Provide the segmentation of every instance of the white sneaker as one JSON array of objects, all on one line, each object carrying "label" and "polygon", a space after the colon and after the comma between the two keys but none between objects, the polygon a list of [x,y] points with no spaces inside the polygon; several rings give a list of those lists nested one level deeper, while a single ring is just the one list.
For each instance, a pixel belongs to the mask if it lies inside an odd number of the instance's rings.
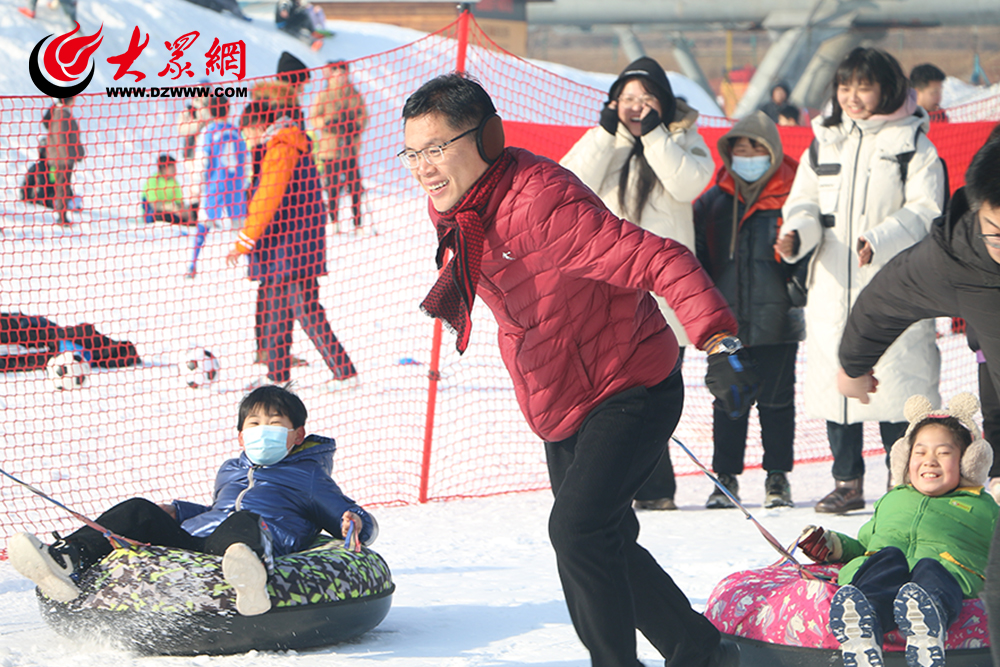
[{"label": "white sneaker", "polygon": [[254,551],[245,543],[235,543],[228,547],[223,557],[222,566],[224,579],[234,588],[236,595],[236,609],[242,616],[253,616],[262,614],[271,609],[271,602],[267,590],[267,572],[264,564]]},{"label": "white sneaker", "polygon": [[8,543],[8,557],[15,570],[35,583],[46,596],[63,603],[73,601],[81,592],[72,578],[75,571],[75,564],[67,552],[59,553],[61,564],[54,558],[48,545],[44,544],[33,535],[26,533],[21,533],[14,536]]}]

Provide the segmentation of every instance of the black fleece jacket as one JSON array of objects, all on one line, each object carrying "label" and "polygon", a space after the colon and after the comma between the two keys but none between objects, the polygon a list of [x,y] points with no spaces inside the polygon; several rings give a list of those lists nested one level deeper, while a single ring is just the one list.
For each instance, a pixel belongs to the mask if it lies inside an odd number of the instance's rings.
[{"label": "black fleece jacket", "polygon": [[891,343],[913,322],[927,318],[948,316],[964,318],[975,331],[989,367],[994,386],[1000,387],[1000,265],[991,258],[981,238],[977,212],[970,209],[963,187],[956,192],[944,216],[935,221],[931,234],[887,263],[860,294],[848,320],[839,350],[840,363],[848,376],[858,377],[872,368]]}]

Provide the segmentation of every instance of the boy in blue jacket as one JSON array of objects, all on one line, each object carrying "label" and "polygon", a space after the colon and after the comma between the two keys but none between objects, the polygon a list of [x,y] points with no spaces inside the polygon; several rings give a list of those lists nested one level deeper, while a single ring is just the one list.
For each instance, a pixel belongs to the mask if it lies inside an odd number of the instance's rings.
[{"label": "boy in blue jacket", "polygon": [[[224,578],[236,591],[236,608],[241,615],[257,615],[268,611],[271,605],[266,586],[274,557],[306,549],[324,529],[336,538],[346,536],[351,525],[363,544],[370,544],[378,534],[375,519],[341,491],[331,476],[335,440],[305,433],[306,407],[296,395],[280,386],[270,385],[256,389],[241,401],[238,419],[239,442],[244,451],[238,458],[225,461],[218,471],[211,507],[178,500],[160,506],[142,498],[128,499],[100,515],[97,524],[121,536],[145,543],[221,555]],[[48,546],[29,533],[17,534],[8,544],[9,561],[18,572],[35,582],[45,595],[65,603],[79,596],[79,575],[112,551],[112,546],[99,530],[87,526]]]}]

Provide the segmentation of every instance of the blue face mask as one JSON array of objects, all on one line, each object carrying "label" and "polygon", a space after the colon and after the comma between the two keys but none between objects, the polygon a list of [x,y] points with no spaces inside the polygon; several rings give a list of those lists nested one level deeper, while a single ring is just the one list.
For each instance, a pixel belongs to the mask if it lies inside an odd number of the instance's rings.
[{"label": "blue face mask", "polygon": [[757,181],[768,171],[771,166],[771,156],[758,156],[748,157],[732,156],[732,171],[746,182],[751,183]]},{"label": "blue face mask", "polygon": [[256,465],[265,466],[275,464],[287,456],[288,452],[288,440],[289,429],[281,426],[263,425],[244,429],[243,434],[244,451],[251,462]]}]

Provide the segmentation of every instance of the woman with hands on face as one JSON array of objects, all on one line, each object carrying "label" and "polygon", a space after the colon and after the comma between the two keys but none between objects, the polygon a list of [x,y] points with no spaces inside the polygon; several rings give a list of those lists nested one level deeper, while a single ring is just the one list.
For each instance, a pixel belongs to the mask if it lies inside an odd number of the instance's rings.
[{"label": "woman with hands on face", "polygon": [[[695,124],[699,114],[682,99],[676,98],[663,68],[654,59],[643,57],[629,64],[612,85],[599,118],[599,125],[587,131],[562,159],[561,164],[569,169],[597,194],[613,213],[659,236],[680,242],[693,252],[695,247],[692,203],[711,181],[715,167],[710,152]],[[674,509],[675,482],[670,458],[667,452],[652,476],[636,497],[636,506],[645,509]],[[679,340],[682,363],[684,347],[690,342],[680,321],[664,300],[656,296],[659,307]]]}]

